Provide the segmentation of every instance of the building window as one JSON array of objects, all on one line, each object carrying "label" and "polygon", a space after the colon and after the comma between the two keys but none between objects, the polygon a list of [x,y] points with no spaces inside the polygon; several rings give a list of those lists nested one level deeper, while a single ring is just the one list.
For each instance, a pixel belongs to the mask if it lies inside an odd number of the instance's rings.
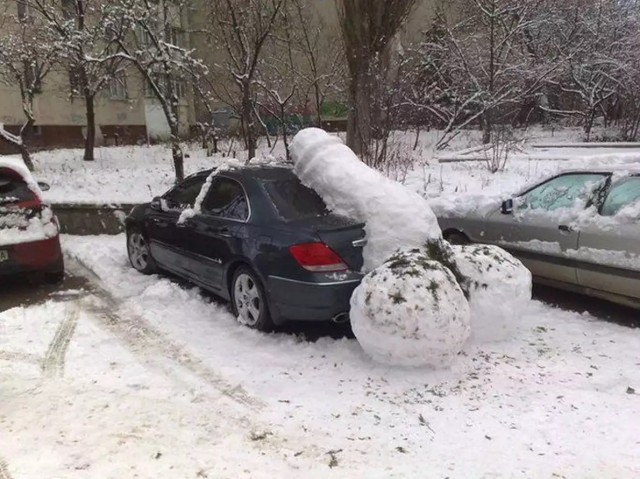
[{"label": "building window", "polygon": [[[184,79],[173,79],[171,83],[173,94],[175,94],[178,99],[184,99],[187,95],[187,85]],[[166,74],[158,74],[154,76],[154,80],[158,85],[161,91],[164,95],[168,95],[168,88],[169,82],[167,81],[168,77]],[[145,86],[144,93],[146,98],[154,98],[156,97],[154,89],[149,81],[145,81]]]},{"label": "building window", "polygon": [[112,79],[109,85],[109,93],[111,99],[119,100],[123,100],[128,98],[128,94],[126,76],[125,72],[119,72]]},{"label": "building window", "polygon": [[153,47],[154,45],[153,39],[147,30],[142,24],[137,27],[137,36],[139,41],[140,47],[146,48],[148,49]]},{"label": "building window", "polygon": [[70,19],[76,16],[76,9],[75,0],[62,0],[61,2],[63,15],[66,19]]},{"label": "building window", "polygon": [[173,88],[174,94],[178,97],[176,98],[182,99],[186,97],[186,82],[182,79],[177,79],[173,81]]},{"label": "building window", "polygon": [[168,43],[169,43],[178,47],[183,48],[185,47],[185,32],[180,28],[172,27],[169,34]]},{"label": "building window", "polygon": [[69,71],[69,81],[71,93],[72,96],[80,96],[83,91],[83,84],[82,77],[83,79],[82,69],[78,67],[72,67]]},{"label": "building window", "polygon": [[28,0],[17,0],[17,10],[18,18],[20,22],[23,22],[28,20],[30,15],[29,12],[29,7]]}]

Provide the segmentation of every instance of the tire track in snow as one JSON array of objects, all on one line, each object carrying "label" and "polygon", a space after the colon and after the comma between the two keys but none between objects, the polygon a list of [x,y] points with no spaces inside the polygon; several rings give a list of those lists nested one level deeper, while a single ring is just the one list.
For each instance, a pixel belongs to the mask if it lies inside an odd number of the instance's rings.
[{"label": "tire track in snow", "polygon": [[1,458],[0,459],[0,479],[12,479],[12,477],[10,473],[9,472],[7,463]]},{"label": "tire track in snow", "polygon": [[79,304],[74,304],[69,312],[58,328],[43,360],[41,364],[42,371],[46,376],[61,377],[64,371],[66,353],[77,324],[80,312],[80,308]]},{"label": "tire track in snow", "polygon": [[[107,290],[102,286],[100,278],[80,260],[74,258],[69,266],[80,270],[81,275],[91,280],[92,284],[93,302],[85,302],[85,307],[99,318],[103,326],[127,345],[129,350],[137,355],[142,362],[151,367],[158,367],[158,363],[152,360],[148,354],[150,350],[161,356],[167,357],[180,366],[212,386],[223,395],[244,407],[257,411],[265,406],[264,402],[252,396],[240,385],[233,385],[212,368],[184,348],[177,345],[163,333],[150,326],[144,318],[128,311],[122,315],[119,301]],[[163,372],[167,373],[166,367]]]},{"label": "tire track in snow", "polygon": [[33,364],[41,364],[41,357],[37,355],[29,353],[20,352],[16,352],[0,351],[0,360],[11,361],[15,361]]}]

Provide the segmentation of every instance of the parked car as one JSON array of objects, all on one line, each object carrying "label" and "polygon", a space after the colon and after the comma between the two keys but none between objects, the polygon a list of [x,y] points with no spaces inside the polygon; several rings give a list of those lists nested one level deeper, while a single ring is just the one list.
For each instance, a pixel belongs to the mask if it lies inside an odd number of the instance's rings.
[{"label": "parked car", "polygon": [[58,222],[50,207],[41,201],[41,190],[49,187],[42,183],[38,185],[29,172],[21,163],[8,159],[2,159],[0,163],[0,276],[5,276],[29,273],[43,273],[46,281],[54,283],[62,281],[64,277],[64,263],[60,245]]},{"label": "parked car", "polygon": [[439,221],[445,238],[454,243],[485,243],[499,245],[518,257],[533,273],[535,281],[567,290],[571,290],[640,309],[640,171],[596,171],[565,172],[536,185],[518,195],[482,212],[439,215]]},{"label": "parked car", "polygon": [[[289,320],[328,321],[342,322],[348,320],[349,303],[352,292],[361,281],[362,253],[364,233],[363,225],[329,212],[323,200],[312,190],[302,185],[290,168],[258,166],[217,172],[208,184],[207,179],[214,170],[202,172],[189,177],[160,197],[133,209],[126,219],[127,248],[131,265],[140,272],[149,274],[164,270],[179,276],[231,302],[233,311],[241,322],[252,328],[266,331]],[[200,209],[196,215],[183,214],[185,210],[193,207],[200,194]]]}]

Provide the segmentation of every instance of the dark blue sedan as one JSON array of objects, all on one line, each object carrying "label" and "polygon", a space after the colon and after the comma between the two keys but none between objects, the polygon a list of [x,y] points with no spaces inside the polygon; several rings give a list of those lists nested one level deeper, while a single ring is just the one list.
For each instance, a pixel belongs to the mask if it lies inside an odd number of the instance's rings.
[{"label": "dark blue sedan", "polygon": [[[362,249],[365,243],[364,225],[330,212],[316,192],[304,186],[288,167],[243,167],[214,175],[210,185],[205,183],[213,170],[201,172],[189,177],[162,196],[133,209],[126,220],[127,243],[129,259],[135,269],[146,274],[168,271],[231,301],[232,308],[241,323],[264,332],[289,320],[326,321],[347,322],[351,294],[361,281]],[[185,221],[180,221],[181,212],[192,207],[203,188],[203,199],[198,213]]]}]

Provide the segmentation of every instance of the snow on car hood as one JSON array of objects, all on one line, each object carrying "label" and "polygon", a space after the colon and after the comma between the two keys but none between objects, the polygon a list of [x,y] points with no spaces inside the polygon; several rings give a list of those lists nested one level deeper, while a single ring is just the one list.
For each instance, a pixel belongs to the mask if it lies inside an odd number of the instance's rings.
[{"label": "snow on car hood", "polygon": [[444,196],[430,199],[427,201],[438,218],[457,218],[470,216],[483,218],[498,210],[504,200],[505,195],[462,194],[453,196]]}]

